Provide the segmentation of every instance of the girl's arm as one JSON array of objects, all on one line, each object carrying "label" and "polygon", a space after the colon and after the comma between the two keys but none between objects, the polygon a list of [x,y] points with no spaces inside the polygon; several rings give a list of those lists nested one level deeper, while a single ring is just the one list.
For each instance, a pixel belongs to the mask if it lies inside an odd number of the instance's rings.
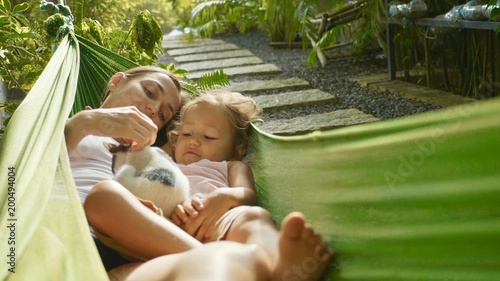
[{"label": "girl's arm", "polygon": [[[229,188],[219,188],[208,194],[206,198],[202,199],[198,211],[196,218],[189,218],[186,216],[182,223],[186,223],[182,227],[185,231],[200,241],[208,237],[211,227],[229,210],[238,206],[247,205],[256,205],[257,201],[254,185],[253,174],[249,166],[240,161],[231,161],[228,165],[228,176]],[[179,224],[183,218],[180,218]]]},{"label": "girl's arm", "polygon": [[248,165],[241,161],[231,161],[228,165],[228,176],[229,188],[221,188],[215,191],[219,195],[225,196],[230,200],[231,208],[238,206],[245,205],[256,205],[257,201],[252,170]]},{"label": "girl's arm", "polygon": [[228,176],[229,188],[218,188],[207,195],[203,198],[193,198],[177,206],[172,214],[172,220],[179,226],[189,220],[189,218],[196,219],[201,211],[205,209],[206,204],[212,205],[223,213],[232,208],[243,205],[256,205],[257,203],[253,175],[250,167],[243,162],[239,161],[231,161],[228,165]]}]

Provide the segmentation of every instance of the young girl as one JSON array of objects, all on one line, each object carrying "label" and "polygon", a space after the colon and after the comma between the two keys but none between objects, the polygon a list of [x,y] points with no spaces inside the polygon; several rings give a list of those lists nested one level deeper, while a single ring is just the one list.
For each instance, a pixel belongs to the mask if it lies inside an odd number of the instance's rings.
[{"label": "young girl", "polygon": [[[172,216],[173,221],[191,235],[201,242],[224,240],[256,245],[262,248],[267,255],[272,279],[300,278],[300,280],[316,280],[323,272],[330,258],[330,253],[300,213],[290,214],[282,228],[287,229],[292,225],[293,232],[280,234],[269,212],[257,206],[252,171],[243,161],[247,149],[251,121],[255,121],[259,112],[253,100],[238,93],[223,91],[218,91],[202,95],[184,106],[181,110],[177,141],[174,148],[176,161],[183,172],[189,178],[192,198],[176,208]],[[304,270],[304,263],[314,263],[314,269]]]}]

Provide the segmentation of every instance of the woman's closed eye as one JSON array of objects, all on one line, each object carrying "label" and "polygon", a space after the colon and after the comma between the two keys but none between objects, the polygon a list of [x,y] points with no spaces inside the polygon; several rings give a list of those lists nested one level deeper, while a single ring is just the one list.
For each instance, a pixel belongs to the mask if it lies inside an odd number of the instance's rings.
[{"label": "woman's closed eye", "polygon": [[216,138],[211,136],[205,135],[205,137],[204,135],[205,139],[210,140],[215,140]]},{"label": "woman's closed eye", "polygon": [[143,89],[146,95],[151,98],[153,97],[153,93],[148,89],[149,88],[143,87]]},{"label": "woman's closed eye", "polygon": [[[143,87],[143,89],[145,93],[149,98],[153,99],[154,97],[154,93],[147,88],[148,87]],[[161,121],[164,122],[165,122],[165,114],[160,110],[158,113],[158,115]]]}]

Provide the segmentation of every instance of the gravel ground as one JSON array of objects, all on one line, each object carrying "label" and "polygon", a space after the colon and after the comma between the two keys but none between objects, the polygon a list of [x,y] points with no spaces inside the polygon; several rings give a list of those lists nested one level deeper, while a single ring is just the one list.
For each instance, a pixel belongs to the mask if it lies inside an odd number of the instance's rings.
[{"label": "gravel ground", "polygon": [[[372,115],[380,119],[389,119],[437,109],[438,107],[420,102],[406,99],[384,92],[368,89],[360,86],[356,83],[348,80],[353,77],[384,73],[387,72],[386,60],[376,58],[376,54],[369,55],[357,62],[348,57],[343,58],[331,59],[325,67],[317,66],[310,68],[306,68],[306,61],[309,54],[300,48],[296,49],[279,49],[270,47],[267,34],[263,32],[254,32],[246,34],[239,34],[225,35],[217,38],[235,44],[248,50],[265,62],[277,65],[283,72],[282,74],[234,77],[233,81],[240,81],[252,79],[262,79],[298,77],[308,81],[312,87],[336,95],[338,99],[337,104],[331,104],[311,106],[266,112],[263,117],[264,121],[279,119],[284,119],[316,113],[328,112],[340,109],[355,108],[361,111]],[[164,59],[171,61],[167,54]]]}]

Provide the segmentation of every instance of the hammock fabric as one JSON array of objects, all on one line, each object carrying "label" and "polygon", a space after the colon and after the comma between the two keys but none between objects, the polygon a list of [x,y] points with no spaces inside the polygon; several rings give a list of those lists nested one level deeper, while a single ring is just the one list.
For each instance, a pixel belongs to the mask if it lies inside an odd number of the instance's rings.
[{"label": "hammock fabric", "polygon": [[[337,261],[327,280],[500,280],[500,207],[497,202],[500,197],[500,98],[424,114],[296,137],[278,137],[269,135],[255,128],[253,132],[250,161],[255,174],[260,203],[271,211],[278,223],[289,211],[298,210],[306,214],[310,222],[337,253]],[[14,115],[0,143],[1,160],[0,165],[0,251],[2,258],[1,280],[107,280],[106,274],[94,245],[72,178],[64,140],[64,124],[72,109],[78,84],[79,93],[84,95],[88,77],[78,76],[79,69],[88,65],[103,72],[103,78],[132,66],[127,63],[111,65],[103,59],[94,59],[102,52],[94,45],[69,35],[62,42],[40,78]],[[305,272],[315,264],[310,259],[302,265]],[[117,55],[106,52],[105,57]],[[9,176],[9,171],[14,171],[15,176]]]},{"label": "hammock fabric", "polygon": [[311,225],[323,235],[337,254],[337,263],[328,280],[500,280],[500,123],[500,99],[496,99],[409,117],[379,122],[297,137],[278,137],[257,131],[252,140],[254,151],[250,158],[255,175],[261,205],[270,210],[278,222],[290,211],[299,210],[306,214]]}]

